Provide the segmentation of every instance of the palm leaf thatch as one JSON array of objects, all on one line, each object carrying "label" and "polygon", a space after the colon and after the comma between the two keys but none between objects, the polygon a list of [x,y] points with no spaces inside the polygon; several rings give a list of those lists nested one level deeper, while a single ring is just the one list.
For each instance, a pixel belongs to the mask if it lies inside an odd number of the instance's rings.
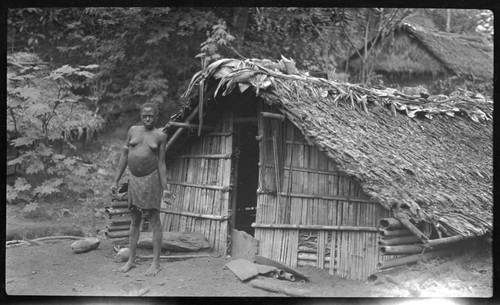
[{"label": "palm leaf thatch", "polygon": [[[464,236],[485,234],[492,230],[492,115],[493,103],[480,95],[465,91],[455,92],[449,96],[442,95],[423,97],[406,95],[388,87],[383,90],[367,88],[353,84],[336,82],[308,76],[305,72],[292,75],[283,72],[281,64],[263,60],[253,60],[241,61],[232,59],[214,63],[207,69],[211,73],[192,79],[191,89],[203,78],[218,79],[217,94],[208,98],[209,103],[232,91],[254,90],[256,97],[268,104],[276,107],[322,151],[337,164],[340,170],[355,178],[372,199],[393,212],[396,217],[409,218],[416,223],[423,221],[432,224],[445,236],[460,235]],[[188,90],[184,96],[191,96],[190,101],[179,115],[197,103],[195,94],[197,90]]]}]

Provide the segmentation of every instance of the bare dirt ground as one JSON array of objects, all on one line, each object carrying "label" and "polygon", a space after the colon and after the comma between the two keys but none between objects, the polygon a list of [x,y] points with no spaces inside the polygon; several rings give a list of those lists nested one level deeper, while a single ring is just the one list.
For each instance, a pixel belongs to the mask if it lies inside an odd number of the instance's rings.
[{"label": "bare dirt ground", "polygon": [[[30,295],[43,296],[120,296],[137,295],[139,291],[148,297],[196,296],[237,297],[285,297],[285,294],[271,292],[252,287],[248,282],[242,282],[224,266],[231,259],[225,255],[214,253],[209,257],[162,261],[162,270],[155,278],[143,275],[149,266],[149,261],[138,261],[138,266],[127,273],[116,272],[122,263],[114,263],[113,241],[101,238],[101,244],[96,250],[80,254],[73,253],[70,247],[72,240],[47,241],[36,244],[5,248],[5,293],[9,296]],[[493,294],[493,265],[492,252],[488,245],[479,242],[469,245],[464,254],[446,258],[439,258],[379,275],[376,280],[363,282],[346,280],[330,275],[325,271],[308,267],[297,267],[298,271],[310,275],[310,282],[286,282],[289,287],[311,291],[309,296],[322,297],[461,297],[491,298]],[[125,136],[125,130],[118,130],[111,134],[101,136],[93,145],[82,152],[82,158],[91,161],[93,169],[89,175],[89,189],[75,198],[70,198],[60,195],[43,204],[43,214],[28,220],[22,210],[24,204],[7,205],[7,240],[18,239],[32,239],[44,236],[71,235],[92,235],[104,230],[106,225],[106,216],[100,212],[110,199],[108,191],[120,153],[121,142]],[[152,250],[142,250],[139,254],[151,255]]]}]

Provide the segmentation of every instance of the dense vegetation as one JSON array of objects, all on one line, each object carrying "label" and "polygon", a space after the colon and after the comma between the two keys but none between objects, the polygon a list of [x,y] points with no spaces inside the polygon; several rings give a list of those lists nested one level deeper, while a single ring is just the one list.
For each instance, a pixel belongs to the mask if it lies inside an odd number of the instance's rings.
[{"label": "dense vegetation", "polygon": [[[8,121],[8,145],[15,146],[19,156],[10,164],[24,164],[25,178],[20,177],[13,186],[8,186],[8,202],[14,202],[28,192],[27,201],[58,191],[65,185],[60,178],[70,172],[84,175],[85,171],[74,158],[54,151],[54,145],[59,139],[71,148],[72,132],[81,135],[94,132],[103,126],[103,119],[134,109],[145,101],[158,101],[163,113],[172,113],[182,102],[180,97],[195,72],[220,57],[280,59],[281,55],[296,60],[298,68],[330,77],[342,79],[342,63],[359,48],[375,37],[382,37],[406,18],[418,16],[422,20],[432,20],[433,26],[440,30],[456,33],[480,33],[491,39],[493,32],[492,11],[476,10],[401,9],[304,7],[297,8],[253,7],[183,7],[75,8],[22,8],[10,9],[7,16],[8,32],[8,53],[27,52],[36,54],[47,64],[45,77],[53,82],[52,88],[58,88],[52,96],[41,95],[42,88],[30,86],[30,79],[40,76],[24,70],[10,76],[7,101]],[[358,75],[351,75],[349,81],[370,84],[376,77],[366,65]],[[363,57],[375,56],[368,52]]]}]

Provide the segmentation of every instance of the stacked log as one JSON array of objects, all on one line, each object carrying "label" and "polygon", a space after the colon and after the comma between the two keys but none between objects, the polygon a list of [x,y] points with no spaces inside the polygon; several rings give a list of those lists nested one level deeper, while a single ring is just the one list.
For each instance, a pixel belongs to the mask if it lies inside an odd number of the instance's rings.
[{"label": "stacked log", "polygon": [[[450,255],[457,252],[456,243],[464,240],[468,238],[473,238],[474,236],[467,237],[457,236],[432,240],[428,240],[424,235],[423,240],[415,235],[418,229],[413,226],[410,228],[406,225],[398,220],[393,218],[385,218],[380,221],[379,241],[380,253],[385,256],[390,255],[397,255],[398,257],[380,261],[377,265],[377,269],[382,270],[417,262],[422,259]],[[421,236],[421,232],[417,232]]]},{"label": "stacked log", "polygon": [[384,256],[393,255],[398,257],[385,260],[381,260],[377,265],[377,269],[381,270],[395,267],[407,264],[413,262],[414,256],[419,257],[424,251],[424,247],[420,239],[404,226],[398,219],[392,218],[384,218],[380,220],[379,227],[380,227],[378,244],[380,253]]},{"label": "stacked log", "polygon": [[128,237],[131,220],[129,216],[128,204],[126,196],[120,196],[120,199],[114,198],[113,199],[110,207],[106,207],[105,210],[109,217],[109,221],[106,227],[105,235],[108,239],[123,238]]}]

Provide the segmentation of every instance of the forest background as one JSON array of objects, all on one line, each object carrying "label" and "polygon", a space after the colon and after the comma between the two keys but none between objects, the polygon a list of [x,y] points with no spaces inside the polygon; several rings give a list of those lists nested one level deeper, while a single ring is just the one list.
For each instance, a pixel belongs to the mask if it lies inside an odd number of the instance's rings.
[{"label": "forest background", "polygon": [[290,7],[138,7],[90,8],[12,8],[7,11],[7,55],[22,52],[35,55],[42,61],[22,66],[22,59],[7,62],[13,68],[7,75],[7,137],[8,165],[20,169],[15,179],[6,186],[7,199],[9,203],[25,202],[25,212],[37,211],[41,202],[58,193],[80,192],[86,188],[86,175],[91,168],[76,153],[75,140],[90,139],[104,129],[113,128],[121,115],[137,110],[139,105],[146,101],[158,102],[161,110],[160,124],[165,122],[183,103],[181,96],[193,74],[212,62],[223,57],[278,60],[283,56],[294,59],[298,68],[320,76],[370,86],[376,83],[377,77],[366,59],[377,54],[375,49],[360,55],[366,64],[357,75],[348,75],[345,70],[349,57],[376,37],[382,38],[404,21],[408,20],[446,32],[471,35],[481,35],[492,42],[493,36],[493,12],[488,10],[464,9],[433,9]]}]

